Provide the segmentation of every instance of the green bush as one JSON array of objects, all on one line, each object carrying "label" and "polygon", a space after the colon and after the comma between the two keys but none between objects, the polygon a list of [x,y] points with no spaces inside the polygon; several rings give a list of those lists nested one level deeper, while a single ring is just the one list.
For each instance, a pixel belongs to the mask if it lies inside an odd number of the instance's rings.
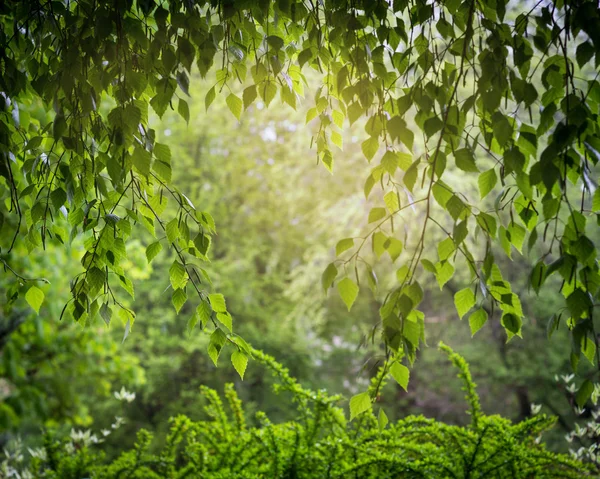
[{"label": "green bush", "polygon": [[[44,450],[35,454],[29,466],[29,477],[66,479],[99,478],[208,478],[212,479],[301,478],[576,478],[593,476],[592,468],[567,456],[548,451],[540,441],[541,434],[553,425],[554,419],[539,415],[517,424],[498,416],[487,416],[482,413],[478,396],[467,365],[463,358],[441,342],[440,347],[457,369],[464,385],[472,423],[467,427],[448,425],[420,416],[410,416],[388,426],[384,413],[377,418],[370,410],[347,422],[343,409],[335,405],[342,398],[304,389],[272,357],[254,350],[255,359],[267,367],[278,379],[277,388],[290,393],[298,411],[296,421],[273,425],[263,413],[257,413],[255,426],[248,425],[239,399],[231,384],[225,387],[226,407],[217,393],[210,388],[201,388],[206,401],[207,420],[195,422],[184,416],[174,418],[164,445],[158,452],[151,452],[152,435],[144,430],[139,431],[136,445],[107,465],[102,453],[96,453],[89,433],[76,435],[62,442],[47,436]],[[5,474],[9,467],[5,461]]]}]

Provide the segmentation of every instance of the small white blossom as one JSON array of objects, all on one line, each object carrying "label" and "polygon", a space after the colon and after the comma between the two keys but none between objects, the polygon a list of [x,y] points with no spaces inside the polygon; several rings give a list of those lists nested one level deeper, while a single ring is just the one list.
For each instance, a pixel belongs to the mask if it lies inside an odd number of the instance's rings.
[{"label": "small white blossom", "polygon": [[121,401],[125,401],[129,403],[131,403],[135,398],[135,393],[131,392],[128,392],[123,386],[119,392],[114,392],[114,395],[117,400]]},{"label": "small white blossom", "polygon": [[561,377],[566,384],[569,384],[574,378],[574,374],[570,374],[568,375],[561,375]]},{"label": "small white blossom", "polygon": [[31,456],[35,458],[38,458],[42,460],[46,460],[47,457],[46,450],[42,448],[36,448],[34,449],[28,448],[28,451]]},{"label": "small white blossom", "polygon": [[531,406],[531,411],[533,415],[537,415],[540,411],[542,406],[541,404],[536,404],[532,403]]},{"label": "small white blossom", "polygon": [[125,419],[119,416],[115,416],[115,423],[114,423],[111,425],[112,429],[117,429],[122,425],[125,423]]},{"label": "small white blossom", "polygon": [[575,424],[575,435],[579,437],[584,437],[587,431],[587,427],[580,427],[579,424]]}]

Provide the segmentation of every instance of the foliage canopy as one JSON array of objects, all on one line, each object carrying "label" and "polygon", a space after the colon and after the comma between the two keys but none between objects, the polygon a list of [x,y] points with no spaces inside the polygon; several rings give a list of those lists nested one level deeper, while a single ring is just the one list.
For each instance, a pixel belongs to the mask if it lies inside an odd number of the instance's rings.
[{"label": "foliage canopy", "polygon": [[[523,313],[520,300],[494,258],[503,251],[509,256],[528,250],[538,258],[528,283],[537,292],[552,275],[559,276],[565,307],[549,320],[549,333],[562,325],[572,333],[571,361],[575,370],[582,354],[594,363],[600,358],[594,321],[595,302],[600,288],[596,246],[591,232],[600,212],[596,165],[600,157],[600,84],[593,75],[600,62],[600,12],[592,0],[540,2],[513,18],[506,1],[451,0],[437,3],[397,1],[188,1],[22,1],[5,1],[0,8],[0,87],[4,101],[0,107],[0,195],[1,257],[5,269],[15,276],[7,307],[21,295],[38,312],[44,303],[43,282],[18,269],[18,256],[44,248],[50,242],[64,244],[83,238],[82,271],[70,281],[71,297],[63,312],[83,324],[99,316],[108,324],[119,315],[128,335],[136,318],[125,297],[134,295],[134,284],[124,265],[128,241],[141,224],[155,239],[145,250],[149,262],[168,247],[178,256],[169,269],[173,306],[178,313],[192,295],[197,306],[189,327],[199,324],[212,335],[207,352],[215,364],[226,343],[233,345],[232,361],[242,376],[252,349],[235,332],[225,297],[213,289],[205,268],[216,224],[210,213],[198,208],[171,181],[173,159],[168,145],[157,141],[150,111],[161,117],[171,107],[188,122],[190,109],[186,100],[193,68],[217,80],[204,99],[207,110],[218,94],[224,95],[230,112],[241,121],[243,110],[259,100],[269,107],[278,98],[293,109],[305,94],[306,72],[313,69],[322,78],[306,120],[317,122],[313,143],[318,161],[332,172],[346,123],[365,122],[361,151],[373,166],[364,188],[366,198],[379,195],[367,218],[370,229],[364,237],[341,239],[336,246],[337,259],[322,274],[323,289],[335,286],[349,309],[358,296],[360,276],[374,289],[378,279],[362,254],[369,243],[378,258],[385,253],[398,264],[397,283],[381,305],[379,326],[386,352],[381,378],[389,373],[405,388],[407,379],[403,358],[413,361],[424,336],[424,314],[417,309],[424,296],[416,274],[426,270],[443,288],[459,266],[470,271],[470,283],[454,295],[458,316],[467,315],[474,335],[497,311],[508,338],[521,335]],[[402,235],[403,216],[412,208],[421,211],[418,237]],[[437,246],[437,258],[425,258],[424,249],[434,231],[443,235]],[[480,195],[473,199],[460,188],[463,178],[476,177]],[[586,381],[576,399],[585,404],[594,388]],[[376,390],[367,398],[355,398],[355,404],[369,404]],[[448,172],[454,163],[462,178]]]}]

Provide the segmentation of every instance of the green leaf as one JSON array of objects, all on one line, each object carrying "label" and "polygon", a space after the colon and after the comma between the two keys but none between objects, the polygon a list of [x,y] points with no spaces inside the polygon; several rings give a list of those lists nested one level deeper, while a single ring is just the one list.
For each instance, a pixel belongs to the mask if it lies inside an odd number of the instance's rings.
[{"label": "green leaf", "polygon": [[109,303],[103,303],[99,311],[100,315],[103,319],[107,326],[109,326],[111,321],[112,315],[112,310],[108,304]]},{"label": "green leaf", "polygon": [[596,254],[596,248],[593,242],[586,236],[582,234],[575,242],[571,244],[570,250],[577,258],[584,265],[590,257]]},{"label": "green leaf", "polygon": [[406,391],[407,391],[408,384],[410,375],[409,369],[405,366],[398,362],[394,362],[390,368],[390,374],[401,387]]},{"label": "green leaf", "polygon": [[353,247],[354,245],[354,240],[351,238],[346,238],[339,241],[336,246],[336,256],[338,256],[344,252],[345,251]]},{"label": "green leaf", "polygon": [[343,150],[343,139],[340,133],[336,131],[332,131],[331,136],[331,142],[341,150]]},{"label": "green leaf", "polygon": [[120,284],[122,288],[129,293],[133,300],[134,296],[134,288],[133,284],[130,279],[120,274],[119,278]]},{"label": "green leaf", "polygon": [[371,410],[372,406],[371,400],[370,396],[368,392],[364,392],[356,395],[351,398],[349,402],[350,414],[350,420],[352,420],[359,415],[367,411]]},{"label": "green leaf", "polygon": [[403,250],[403,243],[399,240],[393,237],[389,237],[386,241],[386,250],[393,262],[399,257]]},{"label": "green leaf", "polygon": [[124,342],[128,336],[131,330],[132,324],[131,318],[128,318],[124,329],[124,335],[122,341],[123,344]]},{"label": "green leaf", "polygon": [[432,136],[443,128],[444,124],[437,116],[435,116],[425,121],[424,126],[424,131],[428,138]]},{"label": "green leaf", "polygon": [[467,312],[476,304],[476,300],[475,296],[473,292],[470,288],[466,288],[457,292],[454,296],[454,303],[458,314],[461,320]]},{"label": "green leaf", "polygon": [[277,87],[275,83],[271,81],[266,81],[264,87],[259,87],[259,92],[265,103],[267,108],[271,102],[275,97],[277,92]]},{"label": "green leaf", "polygon": [[231,316],[228,312],[217,312],[216,316],[217,320],[223,324],[230,332],[232,332],[233,324],[233,320]]},{"label": "green leaf", "polygon": [[175,260],[170,267],[169,272],[170,282],[174,290],[179,289],[184,287],[187,282],[188,276],[185,268],[179,261]]},{"label": "green leaf", "polygon": [[132,155],[132,160],[133,164],[137,169],[140,173],[147,177],[150,173],[151,161],[151,154],[146,150],[140,147],[136,147]]},{"label": "green leaf", "polygon": [[324,271],[322,275],[321,281],[324,292],[327,293],[327,291],[332,285],[336,277],[337,277],[338,271],[334,263],[330,263]]},{"label": "green leaf", "polygon": [[178,106],[178,112],[182,118],[186,121],[187,125],[189,122],[190,115],[188,103],[183,99],[179,99]]},{"label": "green leaf", "polygon": [[369,223],[375,222],[385,217],[386,216],[386,212],[385,208],[377,207],[370,209],[368,220]]},{"label": "green leaf", "polygon": [[390,213],[394,213],[400,210],[400,202],[398,193],[395,191],[389,191],[384,197],[384,201]]},{"label": "green leaf", "polygon": [[497,225],[496,220],[493,216],[482,212],[476,216],[476,220],[478,225],[486,232],[492,237],[496,237],[496,233]]},{"label": "green leaf", "polygon": [[318,112],[315,106],[307,111],[305,123],[307,124],[311,121],[318,116]]},{"label": "green leaf", "polygon": [[578,390],[576,394],[576,402],[579,407],[583,408],[592,394],[594,390],[594,385],[590,380],[586,379],[583,383]]},{"label": "green leaf", "polygon": [[[593,45],[589,41],[585,41],[577,46],[576,53],[576,59],[579,66],[581,68],[592,59],[595,53],[595,49]],[[598,63],[598,56],[596,60],[596,66]]]},{"label": "green leaf", "polygon": [[25,299],[32,309],[39,313],[40,308],[44,300],[45,296],[42,290],[41,290],[35,286],[31,286],[25,295]]},{"label": "green leaf", "polygon": [[453,265],[447,260],[445,260],[436,264],[436,278],[438,283],[441,290],[445,284],[451,279],[454,274],[455,270]]},{"label": "green leaf", "polygon": [[581,345],[581,350],[590,363],[594,366],[596,365],[596,347],[595,342],[586,335],[582,338]]},{"label": "green leaf", "polygon": [[244,109],[248,109],[249,107],[254,101],[257,97],[257,92],[256,85],[251,85],[244,90],[243,95],[243,101]]},{"label": "green leaf", "polygon": [[146,255],[148,263],[149,263],[162,251],[162,247],[161,243],[157,241],[158,242],[151,243],[146,249]]},{"label": "green leaf", "polygon": [[207,93],[205,97],[205,108],[207,112],[209,108],[212,103],[216,97],[216,93],[214,85]]},{"label": "green leaf", "polygon": [[473,337],[485,324],[487,322],[488,316],[487,312],[482,308],[472,313],[469,317],[469,323],[471,331]]},{"label": "green leaf", "polygon": [[231,360],[232,364],[242,380],[243,380],[245,372],[247,367],[248,361],[248,356],[244,353],[236,349],[231,356]]},{"label": "green leaf", "polygon": [[492,126],[494,134],[500,146],[504,147],[508,141],[512,136],[513,132],[513,128],[506,117],[500,112],[496,112],[492,117]]},{"label": "green leaf", "polygon": [[462,148],[454,152],[455,161],[458,168],[464,171],[469,172],[480,172],[476,165],[472,150],[469,148]]},{"label": "green leaf", "polygon": [[595,214],[600,212],[600,188],[596,188],[596,189],[593,196],[592,203],[592,210]]},{"label": "green leaf", "polygon": [[446,208],[455,221],[459,219],[466,207],[462,200],[456,195],[453,195],[446,204]]},{"label": "green leaf", "polygon": [[379,143],[377,137],[370,137],[361,144],[361,148],[364,155],[367,159],[370,162],[379,149]]},{"label": "green leaf", "polygon": [[593,304],[589,293],[584,291],[579,288],[577,288],[567,297],[566,302],[568,307],[571,314],[574,319],[578,319],[582,317],[583,314],[587,313]]},{"label": "green leaf", "polygon": [[388,237],[380,231],[378,231],[373,234],[372,239],[372,243],[373,251],[376,255],[378,259],[385,253],[386,249],[386,245],[388,241]]},{"label": "green leaf", "polygon": [[521,318],[516,315],[512,313],[505,313],[501,319],[501,323],[504,328],[511,333],[518,334],[520,331],[522,323]]},{"label": "green leaf", "polygon": [[381,160],[381,165],[390,175],[394,175],[395,172],[398,167],[399,163],[399,158],[398,154],[390,150],[386,151]]},{"label": "green leaf", "polygon": [[221,329],[217,328],[211,335],[210,340],[208,346],[208,352],[209,356],[215,365],[217,367],[218,358],[223,347],[226,342],[227,338]]},{"label": "green leaf", "polygon": [[340,295],[342,299],[346,305],[349,312],[357,297],[359,289],[355,282],[350,279],[351,278],[346,277],[337,284],[337,288]]},{"label": "green leaf", "polygon": [[452,238],[448,237],[440,242],[437,247],[438,251],[439,260],[442,261],[446,260],[453,254],[456,249],[456,245]]},{"label": "green leaf", "polygon": [[105,270],[99,268],[95,266],[88,270],[87,277],[87,282],[90,289],[89,293],[94,295],[105,285],[106,279],[106,275]]},{"label": "green leaf", "polygon": [[544,282],[546,278],[546,273],[547,267],[543,261],[539,261],[534,267],[531,273],[530,278],[530,283],[536,293],[539,294],[539,291]]},{"label": "green leaf", "polygon": [[207,323],[211,320],[211,306],[206,300],[202,300],[196,309],[196,311],[198,318],[201,322],[203,327],[205,327]]},{"label": "green leaf", "polygon": [[510,236],[510,241],[513,246],[522,254],[522,248],[524,241],[526,232],[525,228],[520,225],[513,222],[509,225],[507,230]]},{"label": "green leaf", "polygon": [[480,174],[478,178],[478,183],[480,194],[481,199],[485,198],[492,190],[495,186],[497,182],[497,176],[494,168],[493,168]]},{"label": "green leaf", "polygon": [[186,330],[188,336],[192,336],[191,335],[199,319],[199,317],[197,311],[194,311],[194,312],[189,319],[187,323]]},{"label": "green leaf", "polygon": [[184,289],[175,289],[172,295],[172,303],[177,313],[178,314],[183,306],[187,300],[187,295]]},{"label": "green leaf", "polygon": [[225,313],[227,312],[225,299],[223,295],[217,293],[213,293],[208,296],[209,301],[213,310],[218,313]]},{"label": "green leaf", "polygon": [[168,241],[172,244],[180,235],[178,220],[175,218],[168,223],[167,224],[165,228]]},{"label": "green leaf", "polygon": [[236,118],[236,119],[240,120],[241,115],[243,106],[243,102],[239,97],[232,93],[230,93],[226,99],[226,103],[229,109]]},{"label": "green leaf", "polygon": [[378,414],[378,427],[380,432],[382,432],[385,428],[389,422],[388,418],[386,414],[383,409],[384,408],[380,408]]}]

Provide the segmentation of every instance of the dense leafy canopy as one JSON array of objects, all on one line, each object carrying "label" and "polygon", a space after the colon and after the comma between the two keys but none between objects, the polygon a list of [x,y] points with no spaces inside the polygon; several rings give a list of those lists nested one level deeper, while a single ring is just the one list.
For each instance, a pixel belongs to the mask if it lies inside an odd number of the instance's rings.
[{"label": "dense leafy canopy", "polygon": [[[537,292],[552,275],[560,276],[565,305],[549,322],[549,332],[566,325],[572,337],[571,361],[575,369],[581,354],[596,363],[598,351],[593,312],[600,284],[593,230],[600,203],[595,166],[600,158],[600,85],[593,73],[600,62],[599,14],[596,2],[539,2],[514,18],[505,2],[449,1],[437,4],[377,1],[285,1],[167,2],[49,1],[6,1],[1,7],[0,54],[2,105],[0,118],[2,263],[15,279],[8,296],[9,304],[21,295],[38,312],[44,301],[42,283],[18,268],[18,254],[44,249],[49,243],[69,244],[80,237],[84,242],[81,272],[70,281],[71,298],[64,312],[83,324],[99,316],[107,323],[119,315],[128,335],[135,320],[126,295],[134,296],[134,283],[125,265],[129,240],[140,224],[156,238],[145,248],[148,262],[170,247],[177,254],[169,269],[173,305],[177,313],[192,296],[197,309],[189,327],[199,324],[211,334],[207,352],[215,364],[226,343],[233,344],[233,363],[242,375],[251,348],[233,330],[235,326],[224,296],[213,290],[205,266],[216,225],[213,217],[172,184],[172,153],[168,145],[157,141],[151,122],[151,110],[161,118],[170,107],[189,121],[188,93],[193,67],[204,77],[213,71],[217,81],[204,98],[207,110],[219,94],[237,119],[254,101],[273,106],[276,96],[293,109],[305,94],[305,75],[314,70],[322,79],[322,87],[310,94],[313,105],[305,120],[318,122],[313,141],[318,161],[331,171],[342,147],[345,125],[364,120],[363,154],[373,167],[363,187],[366,198],[378,196],[366,220],[370,228],[364,237],[340,239],[335,248],[340,258],[326,268],[321,280],[324,290],[334,285],[349,310],[359,295],[361,275],[375,289],[378,279],[363,252],[369,243],[378,258],[385,254],[398,265],[397,282],[380,307],[380,328],[387,351],[381,377],[389,373],[405,388],[408,377],[401,360],[413,361],[424,336],[424,314],[417,309],[424,296],[417,274],[426,270],[443,288],[459,268],[469,270],[471,280],[455,293],[458,316],[468,315],[473,335],[498,311],[508,338],[521,335],[524,316],[519,298],[495,258],[501,248],[508,257],[528,249],[539,258],[529,277],[529,286]],[[460,187],[467,177],[476,177],[480,194],[474,198]],[[376,391],[354,398],[355,406],[367,410]],[[430,237],[437,241],[437,258],[423,254]],[[586,382],[576,400],[583,405],[593,390]],[[409,236],[402,224],[418,220],[418,234]],[[461,176],[445,168],[453,161]]]}]

